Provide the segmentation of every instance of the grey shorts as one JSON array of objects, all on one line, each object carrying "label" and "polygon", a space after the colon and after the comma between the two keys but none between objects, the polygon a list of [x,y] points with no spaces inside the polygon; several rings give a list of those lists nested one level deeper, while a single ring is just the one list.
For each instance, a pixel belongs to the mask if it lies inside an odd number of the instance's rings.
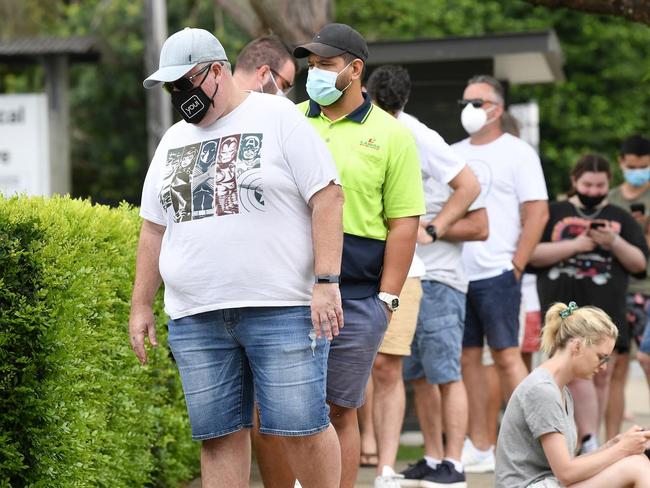
[{"label": "grey shorts", "polygon": [[531,484],[526,488],[565,488],[560,483],[555,477],[549,477]]},{"label": "grey shorts", "polygon": [[367,298],[357,299],[343,299],[344,326],[337,337],[331,342],[328,360],[327,383],[327,401],[339,406],[351,408],[357,408],[363,405],[365,388],[368,381],[377,352],[381,344],[388,325],[388,313],[385,306],[375,294]]}]

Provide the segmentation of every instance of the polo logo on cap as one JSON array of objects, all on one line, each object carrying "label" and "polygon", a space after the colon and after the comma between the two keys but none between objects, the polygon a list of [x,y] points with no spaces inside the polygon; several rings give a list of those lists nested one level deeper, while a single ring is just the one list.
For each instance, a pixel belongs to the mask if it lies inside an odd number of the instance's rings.
[{"label": "polo logo on cap", "polygon": [[205,105],[203,103],[197,95],[194,95],[186,101],[180,107],[182,111],[188,118],[192,118],[197,112],[203,109]]}]

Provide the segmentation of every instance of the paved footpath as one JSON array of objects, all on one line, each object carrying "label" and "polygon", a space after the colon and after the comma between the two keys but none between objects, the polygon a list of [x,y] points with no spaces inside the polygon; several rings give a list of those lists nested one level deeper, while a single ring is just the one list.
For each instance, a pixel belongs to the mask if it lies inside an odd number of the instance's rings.
[{"label": "paved footpath", "polygon": [[[650,428],[650,397],[645,379],[637,363],[633,361],[630,376],[626,389],[626,410],[634,416],[634,423]],[[492,474],[483,474],[481,475],[468,475],[468,488],[492,488],[494,485],[494,478]],[[357,482],[356,487],[361,488],[372,488],[375,475],[374,468],[361,468]],[[263,486],[256,466],[254,466],[251,475],[251,487],[256,488],[262,488]],[[196,480],[185,488],[201,488],[200,480]],[[398,472],[407,466],[408,462],[399,462],[397,468]],[[626,420],[624,427],[626,430],[632,423]]]}]

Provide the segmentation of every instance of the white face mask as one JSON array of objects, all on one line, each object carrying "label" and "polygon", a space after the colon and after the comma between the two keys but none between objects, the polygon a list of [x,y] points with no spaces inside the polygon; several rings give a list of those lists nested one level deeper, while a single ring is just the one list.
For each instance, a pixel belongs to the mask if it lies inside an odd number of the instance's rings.
[{"label": "white face mask", "polygon": [[486,110],[482,108],[476,108],[469,102],[462,111],[461,114],[461,123],[464,129],[471,135],[477,132],[486,125],[495,121],[496,119],[488,120],[488,113],[493,111],[497,106],[493,106]]},{"label": "white face mask", "polygon": [[[279,96],[286,97],[286,95],[282,89],[280,89],[271,71],[269,71],[269,75],[272,82],[276,89],[276,92],[273,94]],[[260,91],[261,93],[265,93],[263,87],[263,85],[260,85]]]}]

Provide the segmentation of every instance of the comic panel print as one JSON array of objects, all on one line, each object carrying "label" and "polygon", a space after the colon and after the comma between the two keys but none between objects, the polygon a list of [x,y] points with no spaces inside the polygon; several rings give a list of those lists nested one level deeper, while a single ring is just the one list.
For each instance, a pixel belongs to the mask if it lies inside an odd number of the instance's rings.
[{"label": "comic panel print", "polygon": [[169,150],[165,162],[159,200],[163,210],[172,212],[174,222],[179,223],[210,217],[238,214],[243,211],[264,211],[264,201],[262,187],[261,158],[262,133],[248,133],[216,138]]},{"label": "comic panel print", "polygon": [[215,201],[216,215],[220,216],[239,213],[239,206],[237,188],[236,163],[241,134],[237,134],[222,138],[217,157],[215,181]]},{"label": "comic panel print", "polygon": [[159,196],[159,200],[164,211],[166,211],[172,204],[171,189],[171,185],[174,173],[179,164],[183,152],[183,148],[175,148],[168,151],[163,174],[163,180]]},{"label": "comic panel print", "polygon": [[196,220],[214,215],[214,199],[215,177],[216,171],[215,164],[217,156],[219,143],[219,138],[202,142],[198,159],[194,167],[192,175],[192,220]]},{"label": "comic panel print", "polygon": [[192,217],[192,198],[191,183],[193,170],[198,158],[200,143],[183,147],[183,153],[181,156],[179,165],[177,166],[171,181],[171,194],[174,222],[184,222],[191,221]]},{"label": "comic panel print", "polygon": [[247,133],[242,134],[240,147],[237,164],[237,174],[240,206],[243,210],[248,212],[264,210],[264,200],[262,183],[261,162],[261,154],[263,134],[259,133]]}]

